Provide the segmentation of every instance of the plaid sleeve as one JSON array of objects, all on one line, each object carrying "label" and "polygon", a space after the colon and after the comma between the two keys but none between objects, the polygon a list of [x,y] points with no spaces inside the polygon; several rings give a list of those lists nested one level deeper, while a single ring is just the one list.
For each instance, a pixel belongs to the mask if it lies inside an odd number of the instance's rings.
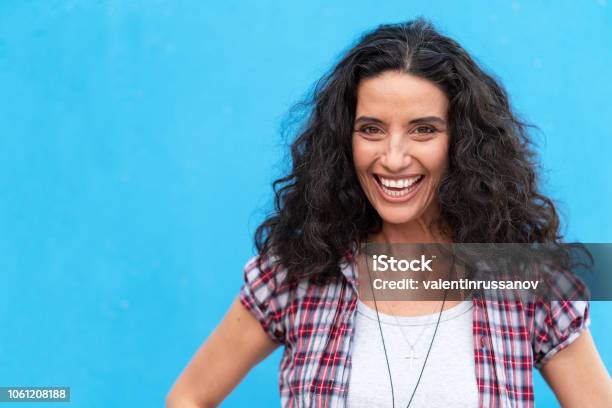
[{"label": "plaid sleeve", "polygon": [[572,343],[590,324],[589,307],[589,302],[586,300],[578,300],[574,301],[560,300],[562,301],[537,302],[535,306],[535,313],[534,317],[535,321],[534,354],[534,366],[539,369],[551,358],[558,352]]},{"label": "plaid sleeve", "polygon": [[239,293],[239,298],[241,302],[259,322],[264,330],[273,341],[282,344],[285,340],[285,330],[283,322],[284,318],[284,306],[286,303],[287,295],[286,291],[281,283],[284,277],[284,269],[272,264],[269,257],[263,257],[258,255],[251,258],[246,264],[244,268],[244,282]]}]

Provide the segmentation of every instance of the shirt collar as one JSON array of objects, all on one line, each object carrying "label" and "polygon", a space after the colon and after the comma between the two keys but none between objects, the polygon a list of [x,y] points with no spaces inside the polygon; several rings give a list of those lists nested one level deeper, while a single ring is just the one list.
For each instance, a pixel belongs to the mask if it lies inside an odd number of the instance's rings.
[{"label": "shirt collar", "polygon": [[347,280],[351,285],[356,292],[356,284],[357,274],[355,262],[355,257],[357,250],[358,246],[356,241],[352,241],[348,250],[344,254],[341,261],[340,267],[342,274]]}]

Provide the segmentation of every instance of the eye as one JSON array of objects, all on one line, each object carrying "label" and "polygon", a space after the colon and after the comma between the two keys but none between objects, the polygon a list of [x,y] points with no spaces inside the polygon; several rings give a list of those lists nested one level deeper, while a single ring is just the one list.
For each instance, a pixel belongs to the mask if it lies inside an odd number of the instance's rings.
[{"label": "eye", "polygon": [[430,126],[420,126],[415,129],[417,133],[424,134],[431,134],[436,132],[436,129]]},{"label": "eye", "polygon": [[359,128],[358,132],[362,133],[369,136],[378,136],[383,133],[383,131],[377,127],[369,125],[367,125],[360,128]]},{"label": "eye", "polygon": [[377,128],[373,126],[365,126],[360,129],[361,132],[366,134],[371,135],[377,134],[381,132],[380,129]]}]

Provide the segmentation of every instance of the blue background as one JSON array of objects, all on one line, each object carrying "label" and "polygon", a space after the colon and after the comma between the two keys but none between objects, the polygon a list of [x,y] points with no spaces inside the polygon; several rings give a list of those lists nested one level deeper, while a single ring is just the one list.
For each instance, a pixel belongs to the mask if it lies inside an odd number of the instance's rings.
[{"label": "blue background", "polygon": [[[612,220],[608,213],[612,196],[609,120],[612,115],[610,71],[612,31],[610,5],[605,1],[490,2],[398,1],[287,2],[281,1],[41,1],[1,0],[0,5],[0,241],[0,385],[66,385],[72,387],[72,407],[161,406],[174,380],[226,311],[242,282],[242,267],[253,254],[252,234],[271,202],[271,182],[288,167],[279,131],[283,116],[361,32],[384,22],[397,22],[420,15],[432,19],[439,29],[455,38],[506,86],[518,113],[541,128],[535,134],[545,171],[542,175],[546,193],[559,201],[568,241],[612,242]],[[253,370],[223,406],[278,406],[277,374],[278,352]],[[608,368],[612,365],[610,302],[592,305],[592,332]],[[536,403],[553,406],[554,397],[539,376],[536,380]]]}]

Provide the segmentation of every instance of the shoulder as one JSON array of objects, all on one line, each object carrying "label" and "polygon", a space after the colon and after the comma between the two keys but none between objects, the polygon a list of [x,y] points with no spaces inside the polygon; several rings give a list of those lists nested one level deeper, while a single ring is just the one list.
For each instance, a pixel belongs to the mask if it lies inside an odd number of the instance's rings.
[{"label": "shoulder", "polygon": [[287,305],[296,289],[297,283],[288,281],[288,272],[286,267],[280,263],[278,258],[272,254],[259,254],[250,258],[246,263],[243,269],[243,277],[244,281],[240,293],[240,297],[244,305],[249,309],[258,308],[263,311],[272,310],[276,315],[280,314]]},{"label": "shoulder", "polygon": [[331,287],[337,286],[339,281],[344,278],[350,281],[355,279],[353,268],[351,266],[353,259],[353,255],[351,251],[346,251],[341,258],[339,262],[339,274],[337,279],[330,279],[326,281],[318,281],[314,279],[305,278],[299,279],[289,279],[289,272],[287,267],[281,263],[280,258],[272,253],[263,254],[259,254],[250,258],[246,263],[243,270],[244,274],[244,284],[259,298],[279,297],[288,296],[299,297],[306,292],[319,291],[325,291]]},{"label": "shoulder", "polygon": [[276,256],[269,254],[263,255],[259,254],[250,258],[246,263],[243,269],[244,275],[244,284],[256,295],[261,298],[279,295],[290,290],[291,286],[287,280],[287,268],[280,264]]},{"label": "shoulder", "polygon": [[259,254],[250,258],[246,263],[243,270],[244,281],[239,292],[239,298],[242,304],[260,323],[263,328],[274,341],[285,344],[291,336],[295,328],[296,316],[302,310],[307,310],[309,315],[315,310],[327,307],[334,303],[339,286],[338,282],[317,283],[310,279],[288,280],[288,269],[273,255],[263,255]]}]

